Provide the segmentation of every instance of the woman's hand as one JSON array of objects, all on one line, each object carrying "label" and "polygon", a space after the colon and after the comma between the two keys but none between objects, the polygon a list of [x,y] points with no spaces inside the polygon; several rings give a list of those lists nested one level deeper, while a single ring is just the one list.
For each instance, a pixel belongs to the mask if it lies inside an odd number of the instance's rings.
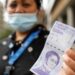
[{"label": "woman's hand", "polygon": [[70,49],[64,54],[63,59],[64,59],[63,66],[63,67],[59,75],[75,75],[75,50],[74,49]]}]

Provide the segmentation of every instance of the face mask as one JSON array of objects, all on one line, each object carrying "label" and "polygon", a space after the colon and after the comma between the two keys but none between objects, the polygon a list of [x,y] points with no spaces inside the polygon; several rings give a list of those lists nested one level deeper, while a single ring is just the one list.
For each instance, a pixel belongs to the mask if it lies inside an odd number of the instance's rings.
[{"label": "face mask", "polygon": [[31,13],[19,14],[20,13],[10,14],[6,13],[4,16],[4,21],[8,23],[10,28],[14,29],[12,30],[17,30],[21,32],[25,32],[32,29],[33,27],[37,25],[38,24],[36,24],[38,20],[37,17],[37,13]]}]

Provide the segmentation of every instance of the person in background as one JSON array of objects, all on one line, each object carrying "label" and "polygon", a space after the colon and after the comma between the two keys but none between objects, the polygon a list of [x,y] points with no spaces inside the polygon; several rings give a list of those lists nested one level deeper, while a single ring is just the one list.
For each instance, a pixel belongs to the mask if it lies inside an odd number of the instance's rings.
[{"label": "person in background", "polygon": [[[41,0],[5,0],[4,15],[4,21],[8,23],[9,23],[9,28],[14,30],[14,33],[10,36],[4,40],[0,44],[0,75],[32,75],[34,74],[29,71],[32,66],[36,61],[40,54],[44,46],[46,40],[49,33],[49,31],[47,31],[47,29],[43,26],[45,25],[40,24],[38,18],[38,14],[41,9],[40,10],[41,6]],[[68,52],[65,53],[63,59],[64,57],[64,61],[62,65],[63,65],[62,69],[60,70],[60,74],[58,75],[75,75],[75,53],[74,49],[69,49]]]}]

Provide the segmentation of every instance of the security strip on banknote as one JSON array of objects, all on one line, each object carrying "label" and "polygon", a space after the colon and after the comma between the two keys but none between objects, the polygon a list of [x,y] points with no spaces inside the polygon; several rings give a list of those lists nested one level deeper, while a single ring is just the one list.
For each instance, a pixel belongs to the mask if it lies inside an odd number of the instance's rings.
[{"label": "security strip on banknote", "polygon": [[62,57],[65,52],[66,52],[68,48],[71,48],[74,43],[75,39],[75,29],[72,27],[68,25],[66,25],[60,22],[56,21],[51,30],[49,35],[47,39],[44,47],[38,59],[35,64],[31,67],[30,71],[34,73],[36,75],[58,75],[59,72],[62,67],[63,59]]}]

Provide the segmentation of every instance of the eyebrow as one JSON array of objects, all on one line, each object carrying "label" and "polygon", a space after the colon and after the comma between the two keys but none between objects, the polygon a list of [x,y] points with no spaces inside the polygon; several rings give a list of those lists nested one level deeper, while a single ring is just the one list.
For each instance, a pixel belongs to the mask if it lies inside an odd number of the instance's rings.
[{"label": "eyebrow", "polygon": [[27,0],[22,0],[23,2]]},{"label": "eyebrow", "polygon": [[17,0],[13,0],[11,1],[15,1]]},{"label": "eyebrow", "polygon": [[29,3],[28,0],[22,0],[22,2],[26,2]]},{"label": "eyebrow", "polygon": [[13,0],[9,3],[16,2],[16,0],[15,0]]}]

